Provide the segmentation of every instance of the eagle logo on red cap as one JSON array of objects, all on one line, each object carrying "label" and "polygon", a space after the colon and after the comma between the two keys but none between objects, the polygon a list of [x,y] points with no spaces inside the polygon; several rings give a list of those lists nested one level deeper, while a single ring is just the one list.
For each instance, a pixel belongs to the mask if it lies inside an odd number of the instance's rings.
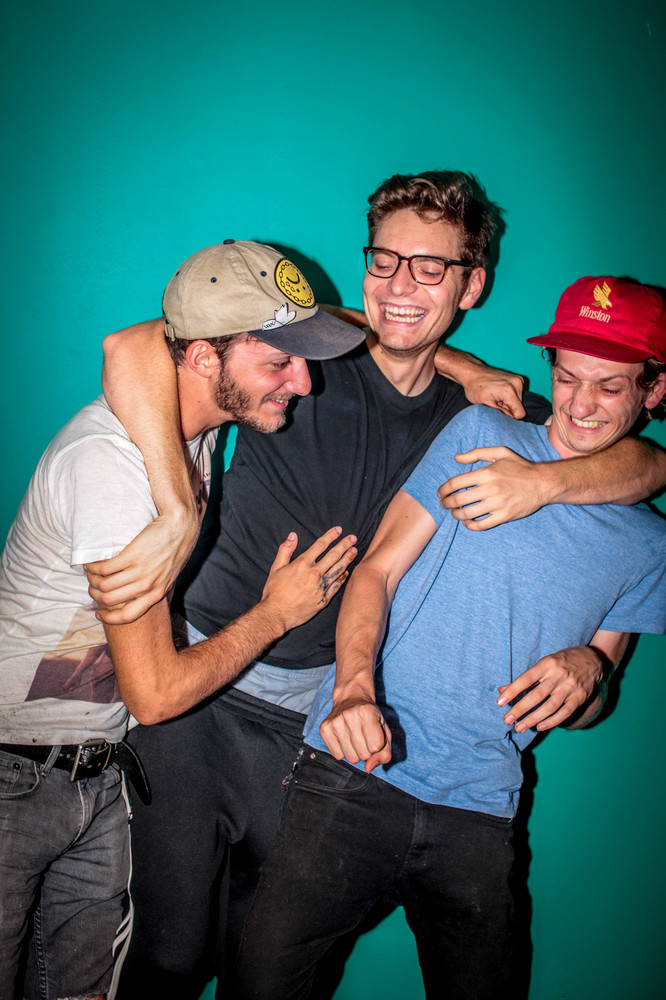
[{"label": "eagle logo on red cap", "polygon": [[605,310],[612,308],[612,303],[610,300],[611,289],[607,282],[604,282],[602,288],[598,283],[594,288],[593,293],[595,304]]}]

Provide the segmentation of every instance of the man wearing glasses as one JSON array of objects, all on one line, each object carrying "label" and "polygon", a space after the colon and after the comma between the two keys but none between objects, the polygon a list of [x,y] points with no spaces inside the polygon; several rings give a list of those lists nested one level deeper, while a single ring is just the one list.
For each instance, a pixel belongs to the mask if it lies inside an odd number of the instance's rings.
[{"label": "man wearing glasses", "polygon": [[[276,539],[295,529],[303,546],[322,533],[319,525],[339,524],[356,535],[363,556],[387,506],[443,426],[468,403],[460,384],[436,375],[436,369],[464,381],[474,402],[489,402],[520,417],[524,411],[508,375],[487,370],[476,359],[437,346],[458,311],[471,308],[483,290],[493,223],[491,212],[472,179],[455,171],[390,177],[371,198],[363,303],[369,326],[366,344],[340,360],[310,367],[314,391],[290,411],[287,425],[266,446],[259,434],[240,428],[233,463],[225,478],[219,533],[181,598],[186,620],[204,638],[256,601]],[[233,954],[261,864],[274,839],[282,796],[281,785],[299,749],[304,720],[319,684],[334,658],[334,634],[339,602],[335,600],[306,625],[289,632],[212,702],[167,725],[139,731],[138,746],[154,787],[150,810],[137,805],[133,832],[135,933],[121,998],[160,988],[165,996],[196,997],[206,977],[205,959],[212,939],[217,945],[216,975],[221,983],[228,957]],[[637,443],[624,441],[614,459],[534,465],[509,454],[483,471],[476,487],[477,513],[489,513],[484,528],[528,513],[555,498],[572,502],[617,500],[629,502],[655,491],[666,478],[663,463]],[[169,424],[143,426],[140,403],[154,415],[172,378],[168,358],[159,364],[149,323],[128,337],[126,332],[107,344],[105,394],[152,467],[178,469],[178,455],[167,455],[164,441],[173,436]],[[145,537],[117,559],[93,569],[91,594],[111,606],[145,591],[134,606],[140,609],[161,593],[171,574],[152,567],[165,564],[168,545],[159,543],[160,559],[145,554],[151,543]],[[558,675],[552,705],[574,686],[571,711],[589,697],[594,653],[586,648],[544,658],[543,670]],[[152,485],[159,510],[178,505],[166,491],[176,477]],[[550,412],[543,401],[527,396],[530,417],[541,424]],[[131,606],[104,614],[113,622],[133,613]],[[474,529],[481,527],[464,509],[455,513]],[[131,375],[144,369],[145,377],[137,386]],[[481,395],[478,385],[486,380],[491,388]],[[548,710],[539,717],[547,727]]]}]

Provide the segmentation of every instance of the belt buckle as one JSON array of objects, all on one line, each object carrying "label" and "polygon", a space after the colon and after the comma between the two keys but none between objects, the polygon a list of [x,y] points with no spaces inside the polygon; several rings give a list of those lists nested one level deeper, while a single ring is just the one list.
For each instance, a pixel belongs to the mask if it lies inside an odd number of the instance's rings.
[{"label": "belt buckle", "polygon": [[79,766],[81,763],[81,757],[82,753],[86,748],[95,746],[102,742],[107,743],[107,755],[103,765],[99,770],[98,774],[103,772],[107,767],[113,751],[113,745],[107,741],[101,741],[92,739],[78,745],[70,774],[70,783],[79,780],[77,775]]}]

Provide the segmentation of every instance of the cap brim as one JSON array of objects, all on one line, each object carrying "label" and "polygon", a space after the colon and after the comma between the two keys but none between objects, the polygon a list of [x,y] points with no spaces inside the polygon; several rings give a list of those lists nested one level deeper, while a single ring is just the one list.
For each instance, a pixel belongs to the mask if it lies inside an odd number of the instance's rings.
[{"label": "cap brim", "polygon": [[260,330],[250,331],[252,336],[287,354],[311,360],[324,360],[340,356],[352,350],[365,339],[365,331],[336,317],[319,308],[313,316],[271,331]]},{"label": "cap brim", "polygon": [[527,338],[528,343],[555,349],[559,348],[607,360],[630,363],[639,363],[647,359],[648,355],[635,348],[621,344],[614,343],[577,332],[559,331],[550,333],[537,337]]}]

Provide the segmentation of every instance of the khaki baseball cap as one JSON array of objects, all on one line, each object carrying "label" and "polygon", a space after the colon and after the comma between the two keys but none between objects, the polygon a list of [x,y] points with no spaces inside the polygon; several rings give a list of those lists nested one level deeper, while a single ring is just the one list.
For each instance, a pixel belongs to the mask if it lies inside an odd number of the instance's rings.
[{"label": "khaki baseball cap", "polygon": [[170,339],[198,340],[247,332],[273,347],[288,354],[308,359],[321,360],[339,356],[353,349],[364,339],[363,331],[319,309],[310,286],[302,271],[276,249],[261,243],[229,240],[199,251],[188,258],[173,275],[165,290],[162,302],[166,336]]}]

